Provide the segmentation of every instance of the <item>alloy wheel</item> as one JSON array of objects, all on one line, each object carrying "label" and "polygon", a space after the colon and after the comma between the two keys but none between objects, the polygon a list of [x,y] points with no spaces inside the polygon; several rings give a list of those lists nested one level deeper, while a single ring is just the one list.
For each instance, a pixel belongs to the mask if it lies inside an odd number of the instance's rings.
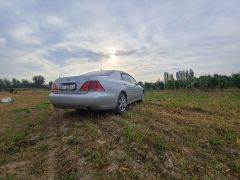
[{"label": "alloy wheel", "polygon": [[118,106],[121,112],[122,110],[122,112],[125,111],[127,105],[126,98],[124,94],[121,94],[121,95],[118,101]]}]

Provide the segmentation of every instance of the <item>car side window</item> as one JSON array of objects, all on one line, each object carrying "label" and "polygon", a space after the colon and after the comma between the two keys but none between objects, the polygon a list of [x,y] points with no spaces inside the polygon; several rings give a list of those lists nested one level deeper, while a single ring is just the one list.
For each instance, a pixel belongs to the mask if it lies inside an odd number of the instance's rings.
[{"label": "car side window", "polygon": [[131,82],[131,81],[130,77],[126,74],[122,73],[124,74],[121,74],[121,78],[122,80],[127,82]]},{"label": "car side window", "polygon": [[137,82],[133,77],[129,76],[131,81],[133,84],[137,84]]}]

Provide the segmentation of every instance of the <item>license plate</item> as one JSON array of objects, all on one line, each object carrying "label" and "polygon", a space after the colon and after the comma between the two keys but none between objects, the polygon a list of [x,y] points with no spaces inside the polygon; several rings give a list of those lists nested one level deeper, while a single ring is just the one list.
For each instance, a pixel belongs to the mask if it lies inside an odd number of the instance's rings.
[{"label": "license plate", "polygon": [[66,84],[61,84],[59,88],[60,90],[65,91],[72,91],[76,90],[76,84],[74,83],[68,83]]}]

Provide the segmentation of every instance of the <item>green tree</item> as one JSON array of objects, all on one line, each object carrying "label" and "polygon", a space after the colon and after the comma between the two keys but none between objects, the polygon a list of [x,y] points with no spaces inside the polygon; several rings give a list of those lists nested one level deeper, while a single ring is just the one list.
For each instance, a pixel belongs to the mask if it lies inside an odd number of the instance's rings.
[{"label": "green tree", "polygon": [[28,80],[24,79],[22,79],[21,83],[21,87],[29,87],[30,86],[30,82]]},{"label": "green tree", "polygon": [[234,86],[240,88],[240,73],[236,74],[233,74],[232,77],[233,82]]},{"label": "green tree", "polygon": [[209,88],[213,91],[216,86],[216,84],[213,77],[210,75],[208,75],[207,78],[207,86],[208,90]]},{"label": "green tree", "polygon": [[164,83],[159,80],[156,82],[155,81],[156,87],[156,89],[161,90],[165,89],[164,88]]},{"label": "green tree", "polygon": [[4,89],[5,85],[3,79],[0,79],[0,89]]},{"label": "green tree", "polygon": [[51,80],[49,83],[49,84],[50,89],[53,83]]},{"label": "green tree", "polygon": [[207,83],[208,79],[207,81],[207,76],[200,76],[198,81],[199,85],[198,85],[200,90],[201,88],[202,90],[207,89],[208,85],[207,87]]},{"label": "green tree", "polygon": [[148,82],[145,82],[144,84],[144,88],[147,89],[151,89],[152,87],[152,83]]},{"label": "green tree", "polygon": [[35,76],[31,79],[35,82],[34,83],[35,87],[40,87],[44,84],[45,80],[45,78],[43,76],[39,75]]},{"label": "green tree", "polygon": [[15,88],[20,87],[21,83],[20,81],[15,78],[12,78],[12,86]]},{"label": "green tree", "polygon": [[9,80],[5,78],[3,81],[4,81],[5,88],[10,88],[11,86],[11,81],[9,81]]}]

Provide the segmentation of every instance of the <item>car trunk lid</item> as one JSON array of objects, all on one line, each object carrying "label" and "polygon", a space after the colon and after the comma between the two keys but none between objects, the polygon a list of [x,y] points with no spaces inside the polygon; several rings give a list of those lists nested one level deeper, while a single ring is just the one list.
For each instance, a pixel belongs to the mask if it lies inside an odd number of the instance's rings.
[{"label": "car trunk lid", "polygon": [[58,87],[58,92],[56,93],[63,94],[69,94],[84,93],[80,91],[80,87],[82,86],[84,82],[91,79],[93,77],[91,76],[73,76],[71,77],[63,77],[56,80],[55,83],[56,83]]}]

